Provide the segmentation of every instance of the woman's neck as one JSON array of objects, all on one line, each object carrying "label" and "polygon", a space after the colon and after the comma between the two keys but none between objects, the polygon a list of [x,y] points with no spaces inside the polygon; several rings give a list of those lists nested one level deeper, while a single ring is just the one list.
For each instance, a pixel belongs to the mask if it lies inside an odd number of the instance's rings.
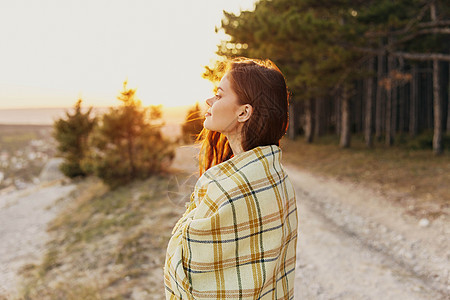
[{"label": "woman's neck", "polygon": [[239,133],[237,134],[231,134],[227,135],[227,139],[234,156],[240,153],[244,152],[241,142],[241,134]]}]

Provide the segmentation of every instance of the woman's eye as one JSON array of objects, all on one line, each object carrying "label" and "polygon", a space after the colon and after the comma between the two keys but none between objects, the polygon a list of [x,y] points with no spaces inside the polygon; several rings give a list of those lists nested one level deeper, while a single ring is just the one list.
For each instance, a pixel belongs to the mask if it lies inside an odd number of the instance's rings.
[{"label": "woman's eye", "polygon": [[217,94],[215,96],[218,100],[219,98],[220,100],[221,96]]}]

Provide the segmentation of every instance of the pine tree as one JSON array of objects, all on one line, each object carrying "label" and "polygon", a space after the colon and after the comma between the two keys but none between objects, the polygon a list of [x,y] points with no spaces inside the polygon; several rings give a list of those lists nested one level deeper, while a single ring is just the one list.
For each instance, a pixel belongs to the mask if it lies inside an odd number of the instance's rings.
[{"label": "pine tree", "polygon": [[80,176],[83,177],[89,174],[89,171],[82,168],[82,162],[88,151],[88,138],[96,123],[96,119],[91,117],[92,107],[88,109],[84,114],[82,111],[82,101],[80,98],[75,104],[73,113],[66,112],[66,118],[62,118],[55,121],[54,126],[54,136],[58,143],[58,149],[64,158],[64,161],[60,167],[61,171],[68,177],[72,178]]},{"label": "pine tree", "polygon": [[[305,126],[306,140],[311,142],[316,127],[318,134],[330,130],[324,126],[325,118],[317,111],[318,118],[314,118],[313,107],[319,107],[316,102],[321,101],[323,107],[329,105],[325,100],[340,98],[337,92],[350,89],[347,94],[353,94],[351,88],[355,79],[360,76],[361,70],[359,61],[362,55],[352,50],[346,48],[346,41],[359,42],[359,28],[356,24],[346,1],[329,1],[325,4],[319,1],[297,0],[280,0],[276,1],[261,1],[256,4],[254,12],[242,12],[238,15],[225,12],[221,27],[230,37],[229,41],[225,41],[219,46],[218,54],[227,57],[240,56],[240,55],[259,58],[269,58],[275,62],[286,76],[288,86],[296,100],[303,103],[305,110]],[[350,130],[350,126],[340,126],[344,130]],[[350,132],[341,133],[347,136]]]},{"label": "pine tree", "polygon": [[121,106],[113,108],[103,116],[100,125],[93,136],[92,141],[93,148],[89,160],[85,163],[91,166],[98,177],[113,188],[130,182],[135,179],[146,178],[161,171],[166,163],[170,162],[174,155],[170,142],[161,135],[159,125],[154,123],[160,121],[161,115],[161,108],[154,106],[149,109],[142,107],[141,101],[136,96],[136,89],[127,89],[127,82],[124,82],[123,89],[117,98],[122,102]]}]

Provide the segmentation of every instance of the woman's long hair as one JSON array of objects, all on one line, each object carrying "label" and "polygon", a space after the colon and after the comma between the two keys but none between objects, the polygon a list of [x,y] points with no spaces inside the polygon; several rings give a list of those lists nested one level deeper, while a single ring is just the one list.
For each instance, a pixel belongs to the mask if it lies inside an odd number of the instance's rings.
[{"label": "woman's long hair", "polygon": [[[226,72],[231,84],[231,87],[238,97],[240,104],[250,104],[253,109],[251,117],[243,124],[242,131],[242,147],[245,152],[259,146],[272,145],[279,145],[280,140],[286,132],[288,124],[288,93],[284,76],[278,68],[272,61],[268,60],[263,61],[254,59],[242,58],[238,58],[229,61],[226,68]],[[213,166],[227,160],[233,156],[231,148],[225,135],[218,132],[208,130],[204,128],[199,135],[197,141],[201,142],[201,150],[199,156],[199,163],[200,175]]]}]

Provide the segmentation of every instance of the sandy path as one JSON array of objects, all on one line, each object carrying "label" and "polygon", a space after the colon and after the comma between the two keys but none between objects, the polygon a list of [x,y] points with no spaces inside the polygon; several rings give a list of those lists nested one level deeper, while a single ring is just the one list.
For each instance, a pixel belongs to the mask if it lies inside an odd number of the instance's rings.
[{"label": "sandy path", "polygon": [[24,264],[36,262],[41,259],[42,255],[45,251],[44,245],[48,239],[47,228],[48,223],[54,218],[59,210],[56,201],[68,195],[75,187],[75,185],[65,185],[55,184],[55,185],[44,187],[33,187],[23,191],[19,191],[0,196],[0,299],[2,295],[6,296],[16,294],[18,281],[17,272]]},{"label": "sandy path", "polygon": [[419,227],[417,221],[404,215],[403,208],[394,206],[383,197],[379,196],[373,191],[363,187],[330,179],[322,178],[288,165],[286,169],[296,189],[299,215],[299,237],[296,278],[296,299],[446,299],[449,285],[448,273],[450,266],[448,254],[449,234],[448,218],[441,218],[426,228]]}]

